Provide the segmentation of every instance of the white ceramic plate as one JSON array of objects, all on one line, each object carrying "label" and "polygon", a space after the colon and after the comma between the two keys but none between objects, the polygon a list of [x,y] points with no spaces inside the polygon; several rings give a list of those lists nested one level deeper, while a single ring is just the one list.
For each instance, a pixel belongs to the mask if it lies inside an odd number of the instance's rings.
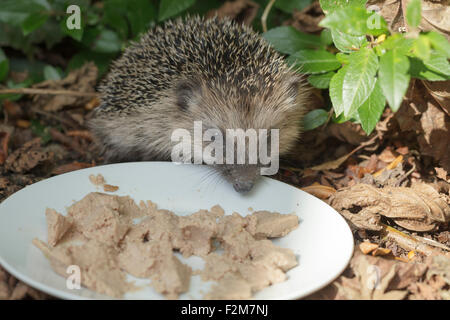
[{"label": "white ceramic plate", "polygon": [[[137,202],[141,200],[151,200],[157,203],[160,208],[171,210],[181,215],[194,212],[201,208],[208,209],[217,204],[221,204],[227,215],[235,211],[243,215],[249,214],[249,208],[287,213],[295,212],[299,217],[300,224],[298,228],[283,238],[275,240],[276,245],[293,249],[298,259],[299,265],[288,272],[288,280],[265,289],[254,295],[255,299],[294,299],[303,297],[327,285],[339,275],[347,265],[353,252],[353,239],[350,229],[342,217],[332,208],[320,200],[300,190],[275,180],[264,177],[248,195],[241,195],[234,191],[231,185],[209,174],[211,170],[202,166],[186,165],[177,165],[166,162],[135,162],[109,165],[80,170],[57,176],[26,187],[8,198],[0,206],[0,264],[13,275],[31,286],[54,296],[66,299],[104,299],[108,297],[86,289],[68,289],[64,278],[56,274],[45,257],[32,243],[33,237],[47,241],[45,213],[46,206],[65,214],[67,207],[90,192],[102,190],[91,184],[88,178],[90,174],[102,174],[108,183],[121,187],[115,194],[132,196]],[[189,292],[181,295],[179,299],[201,299],[213,282],[202,282],[199,276],[193,276]],[[143,290],[127,294],[126,299],[162,299],[163,297],[147,285]],[[198,257],[192,257],[188,259],[182,259],[194,269],[201,269],[204,261]],[[137,283],[149,283],[142,280]]]}]

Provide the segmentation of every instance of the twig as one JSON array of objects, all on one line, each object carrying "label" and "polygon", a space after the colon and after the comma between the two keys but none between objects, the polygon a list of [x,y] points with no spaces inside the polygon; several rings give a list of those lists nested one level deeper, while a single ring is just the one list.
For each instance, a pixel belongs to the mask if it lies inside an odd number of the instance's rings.
[{"label": "twig", "polygon": [[82,92],[67,90],[52,90],[46,89],[24,88],[17,88],[15,89],[2,89],[0,90],[0,94],[18,94],[41,95],[69,95],[73,96],[92,97],[96,97],[98,94],[94,92]]},{"label": "twig", "polygon": [[91,142],[93,141],[93,138],[91,134],[88,130],[71,130],[66,132],[66,135],[72,137],[78,137],[87,140]]},{"label": "twig", "polygon": [[68,120],[61,117],[56,114],[52,114],[52,113],[41,110],[35,107],[34,106],[31,110],[31,111],[45,116],[49,118],[54,119],[70,127],[76,127],[73,122],[68,121]]},{"label": "twig", "polygon": [[401,183],[411,174],[416,170],[416,165],[417,164],[413,163],[412,168],[406,173],[401,177],[400,177],[396,183],[396,186],[400,186]]},{"label": "twig", "polygon": [[51,136],[53,140],[57,141],[69,147],[77,152],[82,155],[86,154],[85,150],[81,147],[77,141],[69,137],[64,134],[53,128],[51,128],[50,131]]},{"label": "twig", "polygon": [[272,7],[276,0],[271,0],[267,5],[265,8],[262,16],[261,19],[262,24],[263,32],[267,32],[267,18],[270,11]]}]

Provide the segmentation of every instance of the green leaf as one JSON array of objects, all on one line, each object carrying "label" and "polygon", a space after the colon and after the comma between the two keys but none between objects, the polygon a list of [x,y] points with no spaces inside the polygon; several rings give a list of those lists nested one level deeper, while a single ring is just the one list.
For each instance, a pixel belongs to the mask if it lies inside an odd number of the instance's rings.
[{"label": "green leaf", "polygon": [[430,31],[426,36],[435,50],[443,54],[448,58],[450,59],[450,43],[445,36],[435,31]]},{"label": "green leaf", "polygon": [[430,44],[431,46],[430,41],[425,35],[419,35],[419,37],[414,41],[413,46],[413,52],[415,56],[423,60],[428,60],[430,57],[431,51]]},{"label": "green leaf", "polygon": [[325,89],[329,87],[331,79],[335,74],[335,72],[329,72],[327,73],[310,75],[308,78],[308,82],[313,86],[320,89]]},{"label": "green leaf", "polygon": [[24,58],[20,58],[10,57],[10,71],[17,73],[26,73],[27,77],[25,81],[30,81],[29,84],[41,82],[45,80],[43,75],[43,71],[46,65],[46,64],[40,61],[36,60],[32,61]]},{"label": "green leaf", "polygon": [[[67,18],[69,17],[65,17],[65,18],[61,20],[60,26],[62,33],[67,35],[79,42],[82,40],[84,32],[84,28],[82,24],[80,28],[81,29],[68,29],[67,24]],[[83,25],[83,23],[84,19],[81,19]]]},{"label": "green leaf", "polygon": [[348,64],[350,62],[349,57],[349,55],[344,53],[338,52],[336,55],[336,59],[342,64]]},{"label": "green leaf", "polygon": [[40,13],[34,13],[30,15],[23,21],[21,25],[23,33],[25,36],[29,34],[40,27],[47,21],[49,16],[47,14],[38,12]]},{"label": "green leaf", "polygon": [[36,136],[41,137],[42,142],[43,144],[47,144],[52,139],[49,130],[49,128],[45,126],[37,120],[33,119],[29,122],[31,122],[31,130]]},{"label": "green leaf", "polygon": [[372,92],[365,102],[358,108],[358,114],[361,126],[368,136],[373,130],[380,119],[385,107],[386,101],[380,86],[380,81],[382,80],[377,80],[375,84],[374,88]]},{"label": "green leaf", "polygon": [[429,59],[423,61],[425,65],[426,66],[431,70],[435,72],[449,76],[450,76],[450,64],[448,61],[447,57],[441,53],[436,52],[432,52]]},{"label": "green leaf", "polygon": [[49,5],[46,0],[1,0],[0,21],[4,22],[10,25],[19,26],[27,19],[29,15],[36,13],[43,12],[47,11],[51,9]]},{"label": "green leaf", "polygon": [[0,82],[4,80],[7,76],[9,72],[9,61],[8,59],[1,48],[0,49]]},{"label": "green leaf", "polygon": [[[205,16],[209,11],[218,9],[223,3],[221,0],[196,0],[196,3],[191,7],[187,10],[187,13],[195,15],[196,14],[201,16]],[[260,0],[256,1],[260,4],[264,4],[265,3]],[[261,0],[264,1],[266,0]]]},{"label": "green leaf", "polygon": [[126,17],[127,7],[127,2],[120,0],[109,0],[104,3],[104,9],[103,22],[119,34],[122,39],[127,39],[129,31],[128,28],[128,22]]},{"label": "green leaf", "polygon": [[431,70],[420,60],[416,58],[411,58],[410,56],[410,69],[409,71],[412,77],[424,80],[435,81],[443,81],[450,80],[450,77],[437,72],[435,72]]},{"label": "green leaf", "polygon": [[58,71],[58,69],[50,65],[46,65],[48,66],[45,66],[43,71],[45,80],[60,80],[62,77],[62,72]]},{"label": "green leaf", "polygon": [[395,49],[398,53],[407,54],[413,47],[413,46],[415,39],[407,38],[406,38],[401,34],[395,34],[391,36],[390,36],[384,41],[379,45],[375,47],[375,48],[379,54],[379,55],[383,55],[387,51]]},{"label": "green leaf", "polygon": [[348,6],[359,6],[363,8],[364,8],[367,1],[368,0],[320,0],[320,5],[323,11],[327,14],[337,9]]},{"label": "green leaf", "polygon": [[304,123],[303,129],[306,131],[312,130],[326,123],[328,119],[329,116],[327,111],[322,109],[315,109],[317,110],[313,110],[306,114],[303,120],[303,125]]},{"label": "green leaf", "polygon": [[331,45],[333,42],[332,34],[330,29],[323,29],[320,35],[321,42],[326,46]]},{"label": "green leaf", "polygon": [[415,28],[419,26],[420,25],[421,17],[421,1],[419,0],[411,0],[408,5],[407,7],[406,14],[407,21],[409,26]]},{"label": "green leaf", "polygon": [[344,115],[348,117],[352,115],[367,98],[373,89],[376,80],[375,76],[378,68],[378,58],[372,49],[362,48],[361,50],[350,55],[350,61],[343,83],[342,102],[344,106]]},{"label": "green leaf", "polygon": [[294,8],[296,10],[301,10],[308,6],[312,1],[313,0],[277,0],[274,5],[277,8],[285,12],[286,13],[291,14],[294,12]]},{"label": "green leaf", "polygon": [[116,32],[107,29],[103,29],[100,33],[96,40],[94,42],[92,48],[93,51],[101,53],[112,53],[119,52],[121,49],[122,43],[119,37]]},{"label": "green leaf", "polygon": [[165,20],[178,14],[182,12],[194,4],[196,0],[161,0],[159,9],[158,20],[161,21]]},{"label": "green leaf", "polygon": [[301,69],[301,73],[319,73],[338,69],[341,65],[334,55],[328,51],[322,50],[301,50],[291,55],[287,60],[288,64],[294,64]]},{"label": "green leaf", "polygon": [[329,92],[332,103],[336,116],[343,114],[344,110],[343,97],[342,99],[343,89],[343,84],[344,78],[348,68],[348,66],[345,66],[339,70],[331,79],[329,87]]},{"label": "green leaf", "polygon": [[86,24],[92,26],[97,25],[100,21],[100,16],[97,12],[93,12],[92,10],[87,11]]},{"label": "green leaf", "polygon": [[409,60],[403,53],[399,53],[397,49],[390,50],[380,57],[379,82],[384,94],[391,108],[394,112],[398,110],[409,85],[410,77],[409,72]]},{"label": "green leaf", "polygon": [[143,32],[147,31],[149,24],[157,19],[157,13],[155,5],[151,2],[147,0],[135,0],[133,1],[127,1],[127,15],[129,22],[131,26],[131,31],[135,36]]},{"label": "green leaf", "polygon": [[357,49],[364,45],[367,41],[365,36],[353,36],[342,32],[336,29],[332,29],[331,32],[332,37],[334,44],[336,47],[338,49],[342,52],[349,53],[353,52]]},{"label": "green leaf", "polygon": [[338,116],[336,116],[333,112],[332,118],[331,116],[331,121],[334,123],[340,123],[338,124],[346,122],[350,120],[350,118],[345,117],[343,113]]},{"label": "green leaf", "polygon": [[82,50],[73,56],[69,62],[68,67],[68,71],[80,68],[87,62],[94,62],[98,68],[99,72],[99,78],[106,73],[110,64],[113,59],[117,57],[118,53],[102,53],[94,52],[90,50]]},{"label": "green leaf", "polygon": [[326,16],[318,25],[327,28],[340,30],[341,32],[356,36],[360,36],[368,34],[377,35],[388,32],[387,25],[385,21],[382,17],[375,13],[367,11],[364,7],[350,6],[337,9]]},{"label": "green leaf", "polygon": [[288,54],[292,54],[302,49],[320,48],[324,45],[321,42],[320,37],[313,35],[306,34],[298,31],[294,28],[290,26],[282,26],[270,30],[263,34],[263,36],[268,42],[272,44],[275,49],[282,53]]},{"label": "green leaf", "polygon": [[42,26],[28,35],[25,39],[30,39],[32,43],[38,44],[45,43],[47,49],[50,50],[57,43],[61,41],[64,37],[64,35],[61,31],[59,23],[56,19],[49,18]]}]

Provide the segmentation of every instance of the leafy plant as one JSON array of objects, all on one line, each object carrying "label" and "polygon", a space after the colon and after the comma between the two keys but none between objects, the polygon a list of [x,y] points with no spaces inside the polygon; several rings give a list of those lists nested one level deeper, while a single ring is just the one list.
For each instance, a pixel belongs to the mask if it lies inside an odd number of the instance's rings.
[{"label": "leafy plant", "polygon": [[[407,9],[406,16],[410,32],[406,33],[390,32],[384,19],[376,13],[365,9],[366,0],[320,0],[320,4],[326,16],[319,25],[325,28],[320,36],[308,35],[286,26],[272,29],[263,35],[280,52],[288,55],[287,61],[301,72],[308,74],[308,81],[311,85],[320,89],[328,89],[334,115],[331,119],[336,122],[351,121],[361,124],[364,131],[369,134],[373,131],[383,112],[387,102],[393,112],[398,110],[409,85],[410,79],[415,78],[433,81],[442,81],[450,79],[450,44],[444,36],[434,31],[422,33],[417,30],[421,20],[421,4],[419,0],[412,0]],[[305,117],[305,129],[314,129],[330,120],[328,110],[313,110]]]},{"label": "leafy plant", "polygon": [[[313,0],[277,0],[267,18],[267,25],[273,28],[262,35],[279,51],[288,56],[287,61],[308,75],[308,82],[318,89],[328,89],[332,105],[329,110],[314,111],[306,116],[305,129],[313,129],[331,120],[337,122],[352,121],[360,124],[367,133],[371,132],[380,118],[387,102],[393,111],[398,111],[411,78],[435,81],[442,81],[450,79],[450,44],[445,37],[436,32],[419,33],[418,29],[421,19],[421,4],[419,0],[411,0],[405,15],[411,32],[403,34],[390,32],[383,18],[365,8],[366,0],[320,0],[320,4],[326,15],[321,24],[324,29],[319,36],[303,33],[289,26],[279,26],[293,11],[305,8]],[[218,0],[107,0],[102,1],[86,0],[3,0],[0,9],[0,45],[5,48],[0,50],[0,80],[9,88],[22,88],[43,80],[63,78],[71,69],[81,67],[86,61],[92,61],[98,66],[100,77],[106,72],[112,59],[116,58],[130,41],[139,39],[140,35],[153,25],[184,14],[203,14],[223,4]],[[37,52],[51,49],[60,44],[71,49],[70,58],[66,70],[33,59]],[[67,24],[70,15],[66,9],[71,5],[79,6],[81,15],[81,24],[79,29],[68,29]],[[8,78],[9,71],[26,71],[30,74],[25,81],[17,83]],[[26,54],[27,59],[6,56],[10,47]],[[256,16],[260,18],[270,0],[253,0],[261,5]],[[0,99],[20,99],[20,94],[1,95]],[[254,19],[254,28],[261,29],[260,19]]]},{"label": "leafy plant", "polygon": [[[28,78],[26,83],[17,83],[7,80],[7,76],[10,70],[17,71],[14,67],[23,64],[14,57],[8,58],[4,50],[0,50],[0,81],[6,81],[6,85],[11,88],[27,86],[34,82],[46,79],[58,79],[62,77],[71,69],[79,67],[89,61],[95,62],[99,68],[101,76],[106,71],[112,59],[117,57],[130,40],[135,40],[153,24],[157,21],[158,15],[156,1],[150,0],[110,0],[99,2],[88,0],[3,0],[0,9],[0,45],[5,48],[12,48],[23,52],[27,58],[27,66],[26,70],[39,68],[39,79],[34,78],[31,83]],[[68,70],[62,70],[54,66],[43,64],[34,60],[36,53],[45,50],[49,50],[61,43],[71,50],[71,58],[68,64]],[[69,11],[67,7],[76,5],[80,10],[80,28],[69,28],[67,23],[73,12]]]},{"label": "leafy plant", "polygon": [[[26,87],[35,82],[47,79],[56,79],[62,77],[72,69],[81,67],[84,63],[91,61],[95,63],[99,69],[99,76],[103,75],[107,70],[110,64],[131,41],[138,40],[141,34],[154,25],[181,15],[190,14],[204,15],[210,10],[220,7],[224,2],[220,0],[105,0],[101,1],[89,0],[1,0],[0,12],[0,46],[4,49],[0,49],[0,81],[10,88]],[[66,70],[36,61],[35,57],[44,50],[53,50],[57,45],[65,47],[65,55],[69,51],[69,59]],[[302,0],[290,1],[278,0],[276,6],[269,16],[269,26],[276,25],[274,18],[280,17],[285,20],[294,9],[302,9],[313,0]],[[15,83],[8,78],[9,71],[22,71],[32,69],[38,73],[40,77],[33,77],[22,83]],[[72,29],[67,26],[73,12],[67,9],[74,6],[80,8],[80,27]],[[16,69],[17,65],[23,66],[22,58],[16,58],[17,54],[12,57],[8,57],[11,48],[22,52],[26,57],[27,68]],[[260,6],[257,16],[261,17],[264,8],[270,0],[255,0]],[[255,19],[255,28],[260,28],[259,19]],[[17,98],[17,96],[4,95],[0,98],[12,97]],[[61,47],[57,47],[58,53]]]}]

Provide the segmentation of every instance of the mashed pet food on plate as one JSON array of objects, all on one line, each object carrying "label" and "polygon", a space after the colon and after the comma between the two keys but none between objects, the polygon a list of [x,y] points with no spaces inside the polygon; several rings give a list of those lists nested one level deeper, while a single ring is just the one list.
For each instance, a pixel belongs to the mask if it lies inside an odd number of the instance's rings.
[{"label": "mashed pet food on plate", "polygon": [[180,252],[185,258],[194,255],[202,257],[206,262],[203,270],[193,271],[205,281],[216,281],[209,292],[205,294],[204,299],[250,299],[255,292],[273,284],[287,280],[286,272],[298,264],[294,253],[289,249],[276,246],[269,238],[283,237],[298,226],[298,217],[294,214],[283,214],[264,211],[256,211],[244,218],[236,212],[227,216],[218,204],[209,210],[200,210],[188,216],[179,216],[168,210],[158,209],[156,204],[150,201],[137,203],[128,196],[121,196],[92,192],[68,208],[66,217],[48,207],[46,214],[48,235],[47,243],[37,239],[32,241],[49,260],[53,269],[62,276],[68,276],[67,268],[72,265],[79,266],[81,273],[81,282],[86,287],[100,293],[119,298],[130,291],[139,290],[138,286],[127,281],[127,274],[140,278],[151,279],[151,286],[158,292],[170,299],[176,299],[180,294],[188,291],[193,270],[178,259],[174,252]]}]

